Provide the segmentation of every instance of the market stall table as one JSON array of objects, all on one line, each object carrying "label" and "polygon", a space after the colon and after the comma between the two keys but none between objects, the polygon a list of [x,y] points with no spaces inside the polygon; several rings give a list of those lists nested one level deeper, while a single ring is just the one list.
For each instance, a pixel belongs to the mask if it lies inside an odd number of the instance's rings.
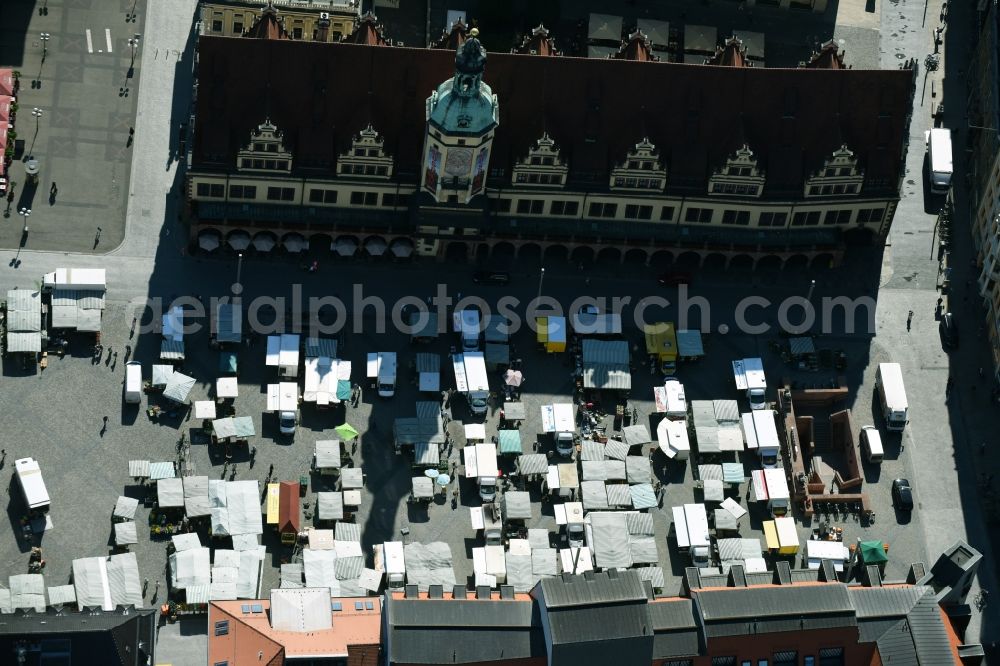
[{"label": "market stall table", "polygon": [[731,514],[734,518],[738,520],[747,514],[747,510],[738,503],[737,501],[730,497],[725,499],[721,504],[721,508]]},{"label": "market stall table", "polygon": [[363,477],[363,472],[361,468],[355,467],[350,467],[341,469],[341,486],[343,490],[352,489],[358,489],[363,488],[364,484]]},{"label": "market stall table", "polygon": [[736,462],[730,462],[726,463],[722,463],[723,479],[725,483],[737,485],[742,483],[746,480],[745,469],[742,463]]},{"label": "market stall table", "polygon": [[723,482],[720,480],[706,480],[703,488],[704,496],[704,500],[707,502],[721,502],[725,499]]},{"label": "market stall table", "polygon": [[697,466],[700,481],[716,480],[723,481],[723,469],[721,465],[717,464],[701,464]]},{"label": "market stall table", "polygon": [[589,440],[582,441],[580,456],[580,461],[599,461],[604,460],[604,445],[600,443]]},{"label": "market stall table", "polygon": [[652,473],[649,460],[646,456],[629,456],[625,458],[626,474],[628,483],[633,484],[650,484],[652,481]]},{"label": "market stall table", "polygon": [[217,379],[216,384],[216,396],[219,398],[234,398],[238,397],[238,379],[235,377],[222,377]]},{"label": "market stall table", "polygon": [[522,454],[523,450],[520,432],[519,430],[504,429],[498,431],[498,450],[501,455],[506,454]]},{"label": "market stall table", "polygon": [[346,506],[359,507],[362,503],[360,490],[345,490],[343,493],[343,501]]},{"label": "market stall table", "polygon": [[632,507],[632,496],[630,490],[630,486],[626,484],[614,483],[616,484],[606,484],[607,504],[612,507]]},{"label": "market stall table", "polygon": [[632,506],[638,510],[656,507],[658,503],[655,493],[651,484],[645,483],[628,486],[631,496]]},{"label": "market stall table", "polygon": [[322,472],[326,470],[336,470],[341,468],[342,464],[342,449],[340,440],[320,440],[315,443],[314,460],[316,469]]},{"label": "market stall table", "polygon": [[629,447],[644,445],[653,442],[648,429],[645,425],[631,425],[626,427],[622,431],[622,441]]},{"label": "market stall table", "polygon": [[194,378],[179,372],[175,372],[170,377],[163,391],[163,397],[178,404],[185,404],[189,394],[195,383]]},{"label": "market stall table", "polygon": [[548,469],[548,462],[547,457],[543,454],[524,454],[517,457],[517,470],[522,476],[541,475],[547,474]]},{"label": "market stall table", "polygon": [[433,498],[434,491],[433,488],[433,481],[427,476],[412,477],[412,497],[416,500],[429,499]]},{"label": "market stall table", "polygon": [[609,439],[609,440],[605,445],[605,456],[608,458],[625,461],[628,456],[629,446],[623,442]]},{"label": "market stall table", "polygon": [[113,514],[114,518],[126,520],[134,520],[136,511],[139,503],[138,499],[131,498],[124,496],[119,496],[116,502]]}]

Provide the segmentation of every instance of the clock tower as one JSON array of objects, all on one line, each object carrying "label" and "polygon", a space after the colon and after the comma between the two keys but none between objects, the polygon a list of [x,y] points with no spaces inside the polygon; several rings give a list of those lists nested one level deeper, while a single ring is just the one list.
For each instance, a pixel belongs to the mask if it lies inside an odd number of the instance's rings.
[{"label": "clock tower", "polygon": [[498,102],[490,87],[482,81],[487,55],[477,37],[479,31],[474,29],[469,32],[470,38],[457,49],[455,75],[438,87],[426,101],[426,122],[421,189],[432,196],[439,202],[446,202],[456,196],[459,203],[465,203],[484,190],[494,132],[498,124]]}]

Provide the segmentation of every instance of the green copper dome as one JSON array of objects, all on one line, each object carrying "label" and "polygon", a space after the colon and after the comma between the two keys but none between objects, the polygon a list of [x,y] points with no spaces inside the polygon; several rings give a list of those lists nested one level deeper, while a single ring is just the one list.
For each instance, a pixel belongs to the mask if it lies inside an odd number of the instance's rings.
[{"label": "green copper dome", "polygon": [[443,133],[451,135],[481,135],[494,128],[498,123],[498,102],[490,87],[482,81],[487,55],[478,39],[474,35],[459,47],[456,54],[456,69],[454,77],[440,84],[427,100],[426,116],[428,122]]}]

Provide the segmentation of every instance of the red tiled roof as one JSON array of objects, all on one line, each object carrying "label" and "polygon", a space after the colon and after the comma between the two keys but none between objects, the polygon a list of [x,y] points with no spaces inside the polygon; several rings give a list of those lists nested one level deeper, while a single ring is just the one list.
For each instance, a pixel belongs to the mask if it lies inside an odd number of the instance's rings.
[{"label": "red tiled roof", "polygon": [[845,69],[844,60],[845,52],[841,52],[838,45],[835,41],[831,40],[820,47],[818,51],[813,52],[809,61],[801,63],[799,65],[806,68],[821,69]]},{"label": "red tiled roof", "polygon": [[550,32],[541,24],[532,30],[531,34],[525,37],[519,46],[512,50],[512,53],[528,55],[535,55],[550,56],[563,55],[555,47],[553,39],[550,36]]},{"label": "red tiled roof", "polygon": [[368,11],[360,20],[354,32],[344,38],[344,42],[362,45],[377,46],[387,46],[392,44],[384,37],[383,26],[379,24],[375,15]]},{"label": "red tiled roof", "polygon": [[288,40],[290,37],[277,17],[277,11],[270,3],[262,12],[261,16],[244,34],[244,36],[257,39],[278,40]]},{"label": "red tiled roof", "polygon": [[725,41],[724,46],[717,46],[715,54],[704,62],[708,65],[736,67],[749,67],[753,65],[746,58],[746,49],[738,38],[733,37]]},{"label": "red tiled roof", "polygon": [[618,52],[612,56],[614,59],[638,61],[641,62],[654,62],[659,61],[658,57],[653,55],[650,41],[647,36],[638,30],[631,34],[627,40],[623,41]]},{"label": "red tiled roof", "polygon": [[[843,143],[857,155],[868,180],[894,189],[901,174],[901,150],[911,106],[913,75],[911,70],[835,70],[715,67],[687,64],[538,57],[490,53],[484,78],[499,99],[500,124],[495,136],[491,167],[511,167],[546,130],[559,146],[573,176],[607,182],[611,166],[619,161],[646,135],[668,163],[668,186],[703,186],[712,169],[724,163],[726,156],[746,141],[766,171],[768,190],[801,191],[803,180]],[[348,150],[352,136],[370,123],[385,139],[385,150],[396,157],[398,172],[418,173],[425,128],[425,100],[436,87],[454,74],[454,52],[433,49],[385,48],[300,41],[257,41],[205,36],[199,42],[197,125],[194,147],[194,165],[233,167],[237,150],[247,142],[250,131],[268,116],[283,133],[299,167],[323,167],[333,173],[337,154]]]}]

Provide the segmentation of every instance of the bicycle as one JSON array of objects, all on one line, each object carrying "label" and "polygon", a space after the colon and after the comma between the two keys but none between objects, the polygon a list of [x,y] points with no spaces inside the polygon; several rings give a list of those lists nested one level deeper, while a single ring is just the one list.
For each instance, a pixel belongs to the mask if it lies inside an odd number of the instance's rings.
[{"label": "bicycle", "polygon": [[988,603],[989,592],[985,589],[981,589],[977,594],[974,600],[975,605],[978,611],[982,611],[986,607]]}]

